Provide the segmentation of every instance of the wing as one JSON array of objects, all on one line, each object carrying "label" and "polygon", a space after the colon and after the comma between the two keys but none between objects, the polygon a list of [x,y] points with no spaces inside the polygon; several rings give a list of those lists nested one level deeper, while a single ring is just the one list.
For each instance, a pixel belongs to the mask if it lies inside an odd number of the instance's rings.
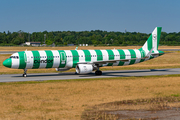
[{"label": "wing", "polygon": [[78,62],[78,64],[101,64],[112,63],[116,63],[117,61],[128,62],[129,60],[133,60],[136,59],[136,58],[132,59],[127,59],[115,60],[111,60],[103,61],[99,61],[85,62]]}]

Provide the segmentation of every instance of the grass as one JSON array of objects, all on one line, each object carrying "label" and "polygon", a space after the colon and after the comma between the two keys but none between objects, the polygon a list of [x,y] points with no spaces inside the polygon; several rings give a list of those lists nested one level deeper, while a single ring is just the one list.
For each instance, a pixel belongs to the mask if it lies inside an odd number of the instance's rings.
[{"label": "grass", "polygon": [[[88,110],[92,110],[92,107],[97,106],[101,106],[97,109],[111,109],[112,105],[108,103],[115,103],[121,101],[133,101],[137,102],[137,100],[150,100],[156,98],[166,98],[172,97],[179,98],[180,94],[180,75],[166,75],[164,76],[154,76],[138,77],[116,78],[108,78],[94,79],[84,80],[46,81],[12,82],[14,83],[0,83],[0,119],[20,119],[18,120],[31,119],[43,120],[46,119],[56,120],[63,119],[81,119],[82,114]],[[173,52],[151,60],[142,63],[129,66],[119,67],[104,67],[100,70],[117,70],[140,69],[146,69],[169,68],[176,68],[180,67],[180,57],[179,52]],[[3,61],[11,55],[0,55],[0,74],[8,74],[23,73],[23,71],[14,69],[5,68],[2,64]],[[18,51],[28,49],[28,50],[49,49],[56,49],[58,48],[42,47],[0,47],[0,50]],[[28,73],[40,73],[55,72],[55,69],[40,69],[36,70],[28,70]],[[150,104],[143,106],[140,104],[134,105],[129,109],[142,109],[143,107],[148,109],[154,107]],[[161,46],[160,49],[172,49],[174,48],[179,49],[179,46],[175,47],[165,47]],[[106,49],[107,47],[88,47],[87,49]],[[107,116],[105,113],[105,119],[113,119],[117,117],[113,115]],[[75,49],[75,47],[59,47],[58,49]],[[168,104],[174,106],[180,106],[179,102]],[[127,106],[113,106],[123,109],[127,109]],[[139,48],[139,46],[132,46],[131,48]],[[109,107],[103,107],[100,105],[109,105]],[[80,47],[78,49],[84,49],[86,48]],[[115,47],[116,48],[120,49],[123,47]],[[113,49],[114,47],[108,47],[110,49]],[[73,68],[69,71],[75,71]],[[128,48],[124,47],[123,49]],[[163,106],[163,103],[160,104]]]},{"label": "grass", "polygon": [[[0,47],[0,51],[23,51],[27,49],[28,50],[73,50],[77,47],[76,46],[72,46],[56,47],[29,47],[25,46],[27,47]],[[96,46],[98,47],[90,46],[80,46],[79,45],[78,50],[89,49],[115,49],[113,48],[120,49],[138,49],[142,46],[107,46],[109,47],[105,46]]]},{"label": "grass", "polygon": [[[0,86],[0,119],[35,119],[39,120],[48,119],[54,120],[63,119],[80,119],[83,112],[90,108],[97,105],[113,103],[119,101],[134,101],[138,99],[141,100],[148,100],[154,98],[165,98],[169,96],[174,97],[179,97],[180,91],[180,80],[180,75],[168,75],[166,76],[155,76],[139,77],[117,78],[89,79],[91,80],[77,80],[55,81],[47,81],[39,82],[41,81],[25,82],[5,83],[1,83]],[[141,105],[137,106],[133,108],[140,109]],[[176,102],[173,106],[177,106]],[[104,108],[102,107],[98,109]]]},{"label": "grass", "polygon": [[[179,110],[180,104],[180,97],[175,96],[173,97],[171,96],[167,97],[161,97],[146,99],[124,100],[107,103],[105,103],[93,106],[86,109],[82,114],[81,118],[85,120],[100,119],[107,120],[111,119],[115,120],[124,118],[125,119],[131,120],[131,119],[135,120],[139,120],[140,118],[139,119],[135,119],[134,116],[136,113],[141,115],[142,119],[145,117],[147,119],[158,119],[159,117],[157,116],[152,117],[148,116],[147,112],[150,111],[149,113],[152,114],[158,112],[160,117],[163,114],[164,117],[167,116],[165,115],[170,116],[172,111],[171,110],[177,109],[175,111]],[[131,111],[134,113],[132,114],[128,113],[124,114],[123,115],[124,111]],[[146,112],[145,116],[142,114],[144,110],[144,112]],[[166,115],[164,113],[165,109],[166,111]],[[168,112],[167,111],[170,110],[171,112]]]},{"label": "grass", "polygon": [[[32,47],[24,46],[26,47],[21,46],[23,47],[0,47],[0,51],[23,51],[27,49],[28,50],[72,50],[76,48],[76,46],[72,46],[56,47]],[[78,50],[89,49],[115,49],[113,48],[120,49],[138,49],[142,47],[143,46],[96,46],[98,47],[92,46],[78,46]],[[159,49],[180,49],[180,46],[159,46]]]}]

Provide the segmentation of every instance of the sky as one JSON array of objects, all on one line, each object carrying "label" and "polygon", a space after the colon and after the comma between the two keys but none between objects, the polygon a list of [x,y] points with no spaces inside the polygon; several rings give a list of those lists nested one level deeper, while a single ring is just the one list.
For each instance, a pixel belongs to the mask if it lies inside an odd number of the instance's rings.
[{"label": "sky", "polygon": [[0,32],[6,31],[15,32],[21,30],[25,32],[33,32],[54,31],[89,31],[93,30],[114,31],[124,32],[126,28],[126,31],[132,32],[151,33],[155,27],[162,27],[162,31],[169,33],[172,32],[180,32],[180,0],[2,0],[0,4]]}]

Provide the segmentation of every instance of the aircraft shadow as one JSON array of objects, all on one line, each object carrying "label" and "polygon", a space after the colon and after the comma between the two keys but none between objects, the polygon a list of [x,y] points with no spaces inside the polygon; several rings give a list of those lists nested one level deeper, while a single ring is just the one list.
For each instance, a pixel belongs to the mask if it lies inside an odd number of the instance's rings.
[{"label": "aircraft shadow", "polygon": [[[150,71],[154,72],[158,71],[160,72],[167,71],[171,72],[171,71],[168,71],[171,69],[151,69],[149,70],[135,70],[119,71],[103,71],[102,75],[98,76],[97,74],[96,76],[94,72],[88,74],[80,75],[77,74],[77,75],[73,72],[57,73],[44,73],[40,74],[42,73],[36,74],[27,74],[27,77],[44,77],[48,76],[46,77],[55,76],[74,76],[74,75],[76,76],[88,78],[89,77],[93,77],[93,75],[96,79],[97,77],[102,78],[100,77],[105,76],[109,77],[112,76],[116,77],[114,76],[121,77],[128,77],[133,75],[121,75],[124,73],[140,73],[144,74],[142,73],[152,72]],[[14,77],[22,77],[22,75],[17,75],[15,76],[11,76]],[[174,72],[173,70],[172,73],[173,72]]]},{"label": "aircraft shadow", "polygon": [[[127,71],[103,71],[102,75],[100,76],[105,76],[109,77],[107,76],[111,77],[109,76],[120,77],[129,77],[133,75],[121,75],[124,73],[143,73],[141,74],[153,71],[156,72],[154,71],[160,72],[164,72],[162,71],[166,72],[167,71],[171,72],[172,71],[169,71],[171,69],[151,69],[149,70],[139,70],[135,71],[137,70]],[[90,77],[94,76],[98,77],[93,73],[89,74],[78,76],[81,77]],[[141,76],[143,75],[138,75]],[[174,72],[173,70],[172,73],[173,72]]]}]

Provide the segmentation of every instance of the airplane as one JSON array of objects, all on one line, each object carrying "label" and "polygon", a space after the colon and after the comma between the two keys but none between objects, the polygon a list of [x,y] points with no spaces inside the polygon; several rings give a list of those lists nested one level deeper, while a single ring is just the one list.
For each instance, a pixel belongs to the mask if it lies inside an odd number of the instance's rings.
[{"label": "airplane", "polygon": [[7,59],[2,63],[5,67],[17,69],[23,69],[24,71],[23,77],[27,77],[27,69],[31,69],[55,68],[58,71],[65,71],[73,68],[77,69],[75,73],[80,74],[85,74],[90,73],[95,70],[95,75],[102,75],[102,71],[98,68],[105,66],[123,66],[130,65],[143,62],[157,57],[162,55],[165,53],[162,51],[158,50],[161,32],[162,27],[156,27],[143,46],[139,49],[116,49],[110,50],[112,49],[100,50],[78,50],[77,51],[78,47],[74,50],[50,50],[28,51],[21,51],[13,54]]}]

